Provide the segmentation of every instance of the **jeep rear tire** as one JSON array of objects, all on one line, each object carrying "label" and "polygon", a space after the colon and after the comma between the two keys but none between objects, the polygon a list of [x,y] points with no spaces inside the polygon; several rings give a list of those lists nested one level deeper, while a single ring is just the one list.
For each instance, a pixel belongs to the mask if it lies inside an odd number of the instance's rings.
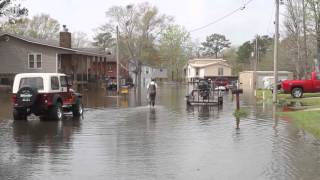
[{"label": "jeep rear tire", "polygon": [[38,95],[38,90],[36,88],[28,87],[21,87],[17,93],[17,102],[18,106],[25,107],[30,107],[36,102]]},{"label": "jeep rear tire", "polygon": [[72,111],[73,117],[80,117],[83,113],[83,105],[80,98],[79,97],[76,101],[76,102],[72,107]]},{"label": "jeep rear tire", "polygon": [[62,120],[63,116],[63,111],[62,106],[60,102],[57,102],[56,104],[52,106],[49,110],[49,118],[53,120]]},{"label": "jeep rear tire", "polygon": [[299,87],[296,87],[292,89],[291,94],[293,98],[301,98],[303,95],[303,89]]},{"label": "jeep rear tire", "polygon": [[27,120],[27,115],[24,113],[16,109],[14,109],[13,112],[13,119],[16,120]]}]

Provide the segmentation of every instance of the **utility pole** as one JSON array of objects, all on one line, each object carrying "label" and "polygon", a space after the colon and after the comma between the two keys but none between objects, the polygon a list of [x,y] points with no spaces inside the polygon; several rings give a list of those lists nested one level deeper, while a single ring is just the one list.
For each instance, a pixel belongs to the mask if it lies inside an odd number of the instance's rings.
[{"label": "utility pole", "polygon": [[278,74],[278,52],[279,34],[279,12],[280,0],[275,0],[276,4],[275,25],[274,45],[274,79],[273,96],[273,103],[276,103],[277,101],[277,92]]},{"label": "utility pole", "polygon": [[259,55],[258,40],[259,36],[257,34],[255,41],[255,52],[254,67],[254,75],[253,73],[254,79],[254,83],[253,81],[254,85],[254,90],[256,90],[257,78],[256,79],[257,64],[259,59]]},{"label": "utility pole", "polygon": [[119,81],[119,67],[120,69],[119,64],[119,30],[117,25],[116,27],[116,68],[117,84],[117,95],[119,95],[120,84]]}]

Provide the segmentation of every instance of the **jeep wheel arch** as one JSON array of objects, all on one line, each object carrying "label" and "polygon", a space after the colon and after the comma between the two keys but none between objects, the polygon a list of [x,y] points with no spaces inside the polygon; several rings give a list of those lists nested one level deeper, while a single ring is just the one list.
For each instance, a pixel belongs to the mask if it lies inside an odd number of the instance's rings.
[{"label": "jeep wheel arch", "polygon": [[54,105],[58,103],[60,103],[62,106],[63,104],[62,98],[58,95],[56,94],[53,96],[52,103]]},{"label": "jeep wheel arch", "polygon": [[83,115],[83,106],[81,97],[77,97],[75,101],[75,104],[72,105],[72,111],[73,117],[81,117],[79,116]]}]

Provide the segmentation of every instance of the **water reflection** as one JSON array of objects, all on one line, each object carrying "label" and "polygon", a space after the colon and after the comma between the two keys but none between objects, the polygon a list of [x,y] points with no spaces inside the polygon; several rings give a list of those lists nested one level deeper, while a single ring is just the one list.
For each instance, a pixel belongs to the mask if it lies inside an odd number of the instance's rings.
[{"label": "water reflection", "polygon": [[240,128],[240,118],[237,117],[236,120],[236,129],[239,130]]},{"label": "water reflection", "polygon": [[148,119],[151,121],[149,122],[155,123],[157,119],[156,109],[154,108],[150,108],[150,111]]},{"label": "water reflection", "polygon": [[[320,145],[319,140],[300,130],[291,123],[279,117],[274,116],[278,108],[269,104],[250,105],[247,100],[242,100],[241,107],[249,111],[249,117],[236,120],[232,114],[235,109],[235,103],[227,100],[230,96],[226,95],[223,108],[204,106],[186,106],[184,97],[185,87],[173,85],[161,86],[155,109],[147,106],[143,92],[140,96],[129,96],[118,99],[119,105],[127,108],[115,108],[118,100],[102,91],[88,92],[91,96],[84,97],[88,107],[102,107],[97,109],[86,109],[84,120],[77,121],[69,117],[61,121],[42,121],[34,120],[13,122],[12,120],[0,121],[0,179],[48,179],[51,175],[53,179],[218,179],[318,179],[320,175],[319,169],[320,165]],[[133,105],[137,101],[139,106]]]},{"label": "water reflection", "polygon": [[[43,153],[46,151],[57,153],[59,153],[55,151],[61,151],[61,150],[70,148],[74,133],[79,131],[81,127],[81,118],[66,117],[63,121],[41,121],[37,120],[23,121],[14,121],[12,124],[13,133],[13,137],[17,144],[19,148],[19,152],[23,154],[38,155]],[[63,146],[63,149],[60,147]],[[43,149],[46,148],[46,150]]]},{"label": "water reflection", "polygon": [[6,91],[4,91],[0,90],[0,121],[6,119],[11,118],[11,113],[12,109],[11,104],[10,93],[9,93]]},{"label": "water reflection", "polygon": [[146,96],[141,96],[141,94],[145,94],[146,89],[130,88],[128,94],[123,94],[117,95],[116,91],[101,89],[103,88],[99,88],[92,91],[87,91],[83,93],[83,102],[86,108],[114,108],[118,107],[123,108],[131,107],[142,106],[147,104],[147,100]]}]

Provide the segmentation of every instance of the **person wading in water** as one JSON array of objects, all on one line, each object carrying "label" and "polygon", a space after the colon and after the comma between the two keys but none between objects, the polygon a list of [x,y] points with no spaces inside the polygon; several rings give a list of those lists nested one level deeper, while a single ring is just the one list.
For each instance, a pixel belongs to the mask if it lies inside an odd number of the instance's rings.
[{"label": "person wading in water", "polygon": [[154,107],[155,103],[156,93],[157,85],[154,80],[155,79],[151,79],[151,81],[147,86],[147,91],[149,96],[150,104],[151,105]]}]

